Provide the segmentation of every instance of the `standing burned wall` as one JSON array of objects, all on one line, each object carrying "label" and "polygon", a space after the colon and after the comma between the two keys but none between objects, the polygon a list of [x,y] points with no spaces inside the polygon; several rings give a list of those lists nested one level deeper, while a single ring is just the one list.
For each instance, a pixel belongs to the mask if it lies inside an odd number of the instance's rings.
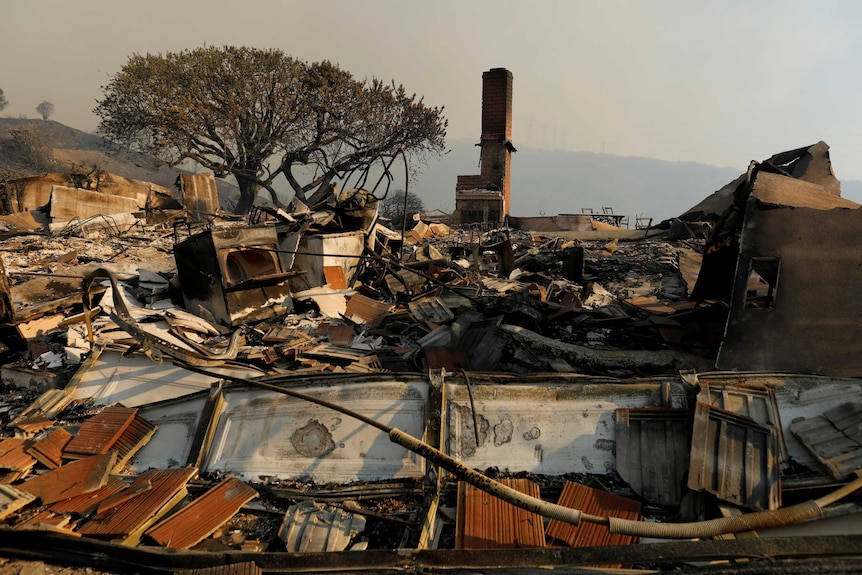
[{"label": "standing burned wall", "polygon": [[725,337],[718,356],[717,368],[727,370],[809,373],[843,377],[862,376],[862,305],[858,292],[862,279],[862,209],[819,209],[807,207],[774,207],[753,197],[748,200]]}]

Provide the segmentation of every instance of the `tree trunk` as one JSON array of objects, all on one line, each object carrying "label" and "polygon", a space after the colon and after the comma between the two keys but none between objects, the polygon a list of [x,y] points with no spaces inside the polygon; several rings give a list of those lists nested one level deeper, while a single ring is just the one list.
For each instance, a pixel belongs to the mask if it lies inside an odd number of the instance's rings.
[{"label": "tree trunk", "polygon": [[260,187],[255,180],[250,178],[236,177],[237,183],[240,190],[240,198],[234,210],[234,213],[239,214],[248,214],[253,206],[255,200]]}]

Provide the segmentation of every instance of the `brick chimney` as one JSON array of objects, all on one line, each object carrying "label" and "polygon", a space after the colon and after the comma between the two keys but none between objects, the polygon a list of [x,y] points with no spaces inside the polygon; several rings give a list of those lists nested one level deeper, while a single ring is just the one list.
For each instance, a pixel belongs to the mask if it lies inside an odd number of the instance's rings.
[{"label": "brick chimney", "polygon": [[505,222],[510,206],[510,173],[511,153],[516,151],[511,142],[512,108],[512,73],[503,68],[495,68],[483,73],[482,124],[482,133],[480,141],[480,175],[458,175],[456,186],[456,206],[452,221],[461,225],[478,223],[496,225]]},{"label": "brick chimney", "polygon": [[510,175],[511,153],[516,150],[512,145],[512,94],[513,74],[505,68],[494,68],[483,73],[482,114],[482,125],[480,167],[483,179],[500,182],[500,190],[503,195],[503,217],[509,214],[510,202]]}]

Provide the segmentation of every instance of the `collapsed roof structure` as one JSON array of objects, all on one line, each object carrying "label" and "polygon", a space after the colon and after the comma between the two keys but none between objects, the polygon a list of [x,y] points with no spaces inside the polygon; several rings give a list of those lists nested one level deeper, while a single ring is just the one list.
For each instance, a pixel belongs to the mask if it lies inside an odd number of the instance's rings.
[{"label": "collapsed roof structure", "polygon": [[[600,225],[579,238],[579,231],[521,231],[502,225],[481,233],[423,221],[403,236],[378,220],[376,190],[337,190],[313,206],[260,207],[244,219],[221,214],[206,178],[184,182],[173,204],[103,202],[100,225],[78,210],[63,226],[20,227],[21,216],[6,216],[0,289],[3,342],[0,459],[0,554],[126,571],[223,570],[297,572],[577,569],[595,566],[696,571],[707,561],[723,561],[732,572],[761,569],[760,556],[784,568],[791,559],[812,570],[858,560],[862,407],[856,314],[858,205],[841,197],[824,142],[757,162],[708,203],[681,216],[687,230],[710,228],[710,236],[679,238],[677,221],[635,231]],[[54,183],[46,205],[67,193]],[[76,194],[73,204],[90,204],[89,195]]]}]

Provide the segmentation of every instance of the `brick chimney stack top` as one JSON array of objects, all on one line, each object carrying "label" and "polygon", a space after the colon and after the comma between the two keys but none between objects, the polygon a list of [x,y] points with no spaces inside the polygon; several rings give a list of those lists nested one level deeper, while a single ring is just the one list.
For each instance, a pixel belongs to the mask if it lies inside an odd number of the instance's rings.
[{"label": "brick chimney stack top", "polygon": [[504,68],[493,68],[483,73],[482,118],[482,139],[491,139],[511,141],[512,105],[512,88],[513,76],[511,72]]}]

